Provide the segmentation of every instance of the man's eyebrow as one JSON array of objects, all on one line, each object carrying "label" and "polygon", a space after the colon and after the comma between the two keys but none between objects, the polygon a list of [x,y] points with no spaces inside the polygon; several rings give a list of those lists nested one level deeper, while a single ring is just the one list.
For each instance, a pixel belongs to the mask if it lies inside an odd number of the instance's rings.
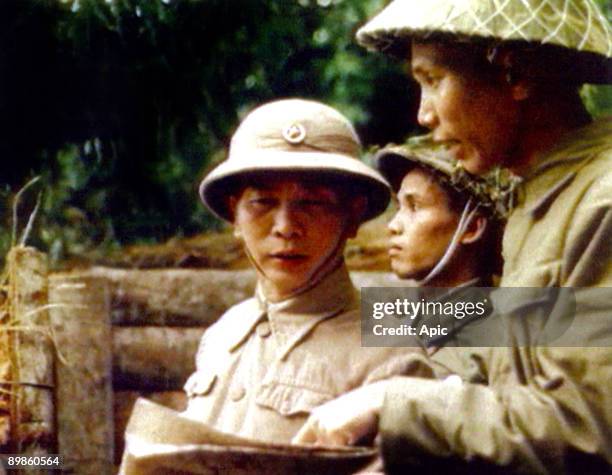
[{"label": "man's eyebrow", "polygon": [[410,200],[414,200],[415,198],[415,194],[409,191],[404,191],[406,192],[401,192],[397,194],[397,197],[398,201]]},{"label": "man's eyebrow", "polygon": [[422,75],[425,71],[422,65],[418,64],[414,66],[413,67],[412,65],[410,70],[412,75]]},{"label": "man's eyebrow", "polygon": [[254,183],[248,186],[248,188],[250,188],[254,190],[255,191],[269,191],[271,190],[271,186],[269,184],[261,183]]},{"label": "man's eyebrow", "polygon": [[318,183],[303,183],[301,189],[301,191],[308,193],[319,193],[330,194],[336,193],[336,190],[328,186]]},{"label": "man's eyebrow", "polygon": [[438,54],[434,54],[426,58],[421,58],[411,63],[410,68],[412,73],[426,74],[433,70],[437,68],[444,68],[448,66],[448,61],[442,56]]}]

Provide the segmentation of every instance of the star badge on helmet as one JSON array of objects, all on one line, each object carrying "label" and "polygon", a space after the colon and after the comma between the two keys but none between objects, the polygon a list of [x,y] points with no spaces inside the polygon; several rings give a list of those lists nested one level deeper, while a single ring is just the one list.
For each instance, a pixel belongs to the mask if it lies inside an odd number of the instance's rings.
[{"label": "star badge on helmet", "polygon": [[303,125],[299,123],[293,123],[283,128],[282,134],[284,139],[291,144],[296,145],[301,143],[305,140],[306,136],[306,131]]}]

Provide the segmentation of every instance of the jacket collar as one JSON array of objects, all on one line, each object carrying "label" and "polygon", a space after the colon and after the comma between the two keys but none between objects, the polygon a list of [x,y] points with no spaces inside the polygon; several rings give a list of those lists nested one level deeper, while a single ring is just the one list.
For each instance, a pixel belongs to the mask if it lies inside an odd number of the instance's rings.
[{"label": "jacket collar", "polygon": [[552,168],[561,165],[571,164],[577,162],[601,152],[602,150],[609,149],[612,145],[612,117],[607,117],[596,120],[585,126],[575,130],[571,131],[561,138],[557,144],[536,164],[526,176],[527,181],[532,179]]},{"label": "jacket collar", "polygon": [[230,345],[230,351],[234,351],[243,344],[261,321],[267,320],[280,347],[279,358],[282,360],[321,322],[348,310],[358,308],[358,297],[357,292],[353,286],[346,267],[343,263],[325,277],[316,285],[298,294],[279,302],[270,302],[265,296],[259,283],[256,289],[255,298],[245,302],[243,311],[248,312],[248,317],[241,322],[242,331],[236,333]]},{"label": "jacket collar", "polygon": [[612,148],[612,118],[598,120],[584,127],[566,134],[553,149],[548,152],[525,176],[521,189],[519,201],[528,204],[527,211],[536,219],[545,214],[558,195],[572,182],[579,170],[604,150]]}]

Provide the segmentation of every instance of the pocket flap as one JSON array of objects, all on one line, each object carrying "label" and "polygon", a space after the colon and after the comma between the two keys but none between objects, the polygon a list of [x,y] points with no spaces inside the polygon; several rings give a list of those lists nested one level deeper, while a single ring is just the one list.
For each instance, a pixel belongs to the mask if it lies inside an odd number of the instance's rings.
[{"label": "pocket flap", "polygon": [[184,389],[188,397],[201,396],[205,396],[211,392],[218,378],[215,372],[208,370],[200,370],[193,373],[188,379],[184,386]]},{"label": "pocket flap", "polygon": [[256,397],[256,403],[261,406],[273,409],[283,416],[289,416],[297,414],[309,414],[313,409],[334,398],[333,394],[319,392],[306,388],[293,386],[278,382],[269,382],[261,385],[258,389]]}]

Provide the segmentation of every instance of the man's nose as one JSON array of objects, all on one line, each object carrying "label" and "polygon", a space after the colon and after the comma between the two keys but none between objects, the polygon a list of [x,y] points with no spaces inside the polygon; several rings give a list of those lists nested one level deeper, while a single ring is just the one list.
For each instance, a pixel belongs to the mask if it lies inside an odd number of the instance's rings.
[{"label": "man's nose", "polygon": [[290,239],[298,237],[304,233],[298,216],[296,210],[294,210],[290,204],[282,204],[277,210],[274,216],[273,235],[286,239]]},{"label": "man's nose", "polygon": [[420,125],[429,129],[433,129],[437,124],[437,117],[433,103],[432,98],[428,94],[421,92],[421,98],[417,118],[418,122]]},{"label": "man's nose", "polygon": [[400,221],[398,218],[398,213],[396,213],[388,223],[387,228],[391,235],[400,235],[402,231],[402,229]]}]

